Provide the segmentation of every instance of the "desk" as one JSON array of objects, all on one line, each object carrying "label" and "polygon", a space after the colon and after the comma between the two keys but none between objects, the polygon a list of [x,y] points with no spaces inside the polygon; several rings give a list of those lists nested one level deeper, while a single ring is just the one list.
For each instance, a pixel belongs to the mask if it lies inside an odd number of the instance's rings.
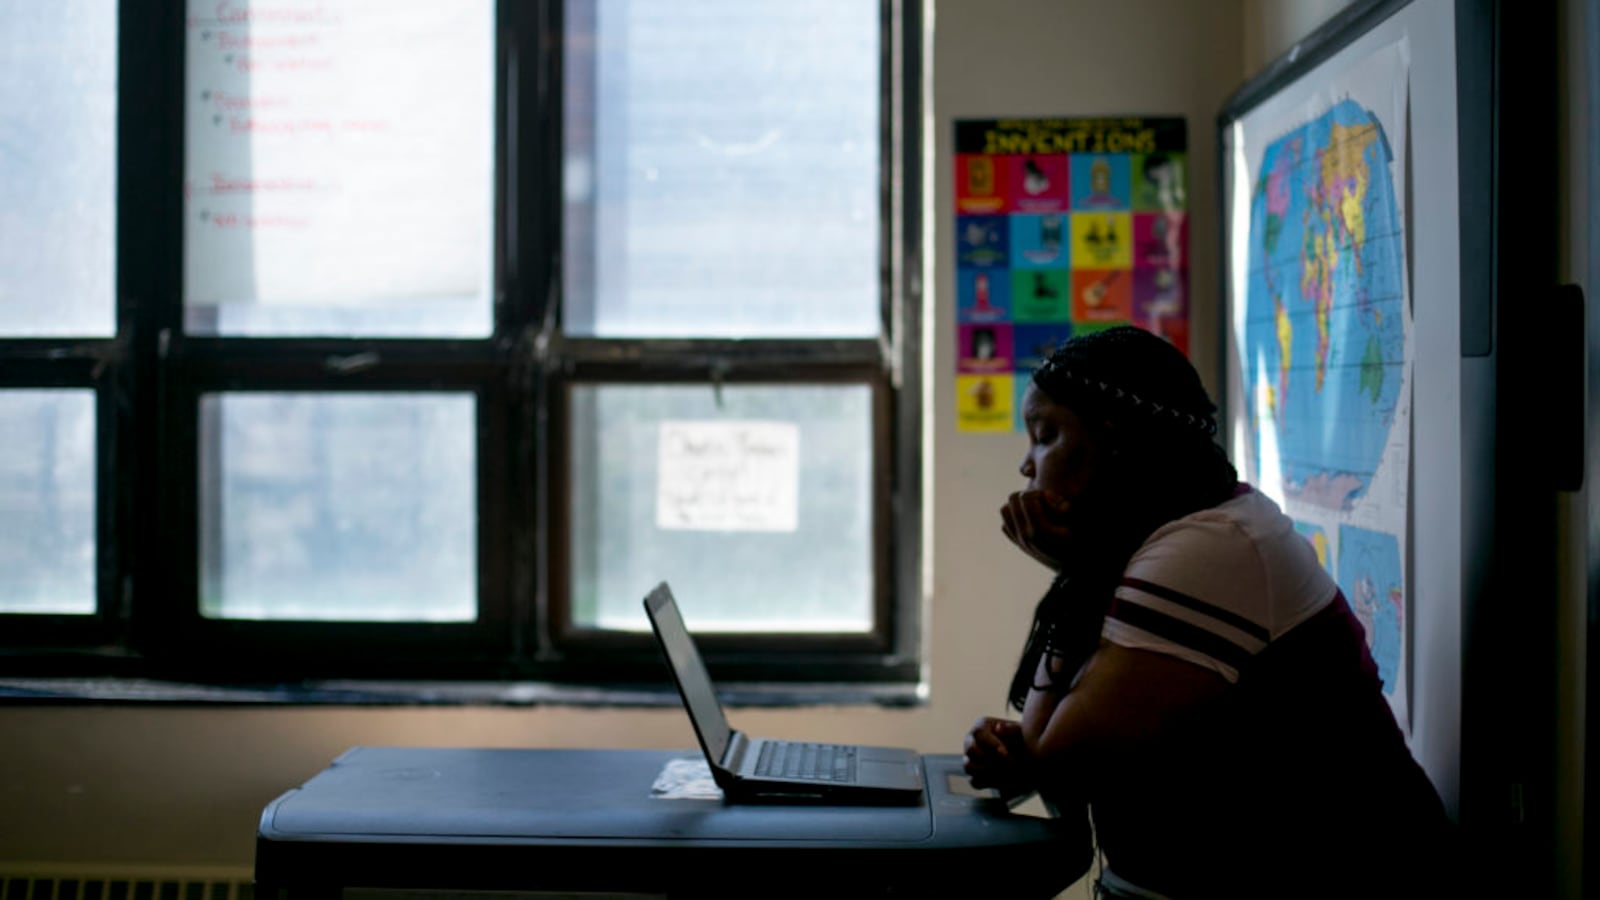
[{"label": "desk", "polygon": [[651,786],[670,761],[700,756],[697,751],[415,748],[357,747],[297,789],[288,791],[264,808],[257,837],[255,866],[256,900],[334,900],[341,895],[380,898],[398,890],[459,896],[476,892],[771,897],[949,896],[971,891],[974,896],[1050,897],[1069,886],[1088,865],[1087,824],[1012,813],[997,800],[952,793],[950,777],[962,778],[959,755],[924,756],[926,791],[921,805],[896,807],[730,805],[715,799],[670,799],[652,794]]}]

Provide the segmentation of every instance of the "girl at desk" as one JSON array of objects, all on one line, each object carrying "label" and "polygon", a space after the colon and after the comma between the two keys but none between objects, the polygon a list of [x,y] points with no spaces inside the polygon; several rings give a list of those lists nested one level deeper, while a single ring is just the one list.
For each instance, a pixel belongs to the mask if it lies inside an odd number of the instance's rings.
[{"label": "girl at desk", "polygon": [[1020,719],[982,718],[966,736],[964,765],[974,784],[1014,797],[1036,792],[1060,815],[1090,815],[1102,859],[1098,897],[1185,898],[1433,897],[1450,872],[1443,855],[1452,830],[1435,789],[1411,755],[1383,692],[1361,625],[1312,548],[1273,501],[1243,482],[1215,440],[1215,408],[1189,360],[1167,342],[1138,328],[1122,327],[1069,339],[1035,371],[1022,403],[1029,443],[1019,471],[1027,483],[1001,507],[1002,531],[1015,546],[1056,574],[1035,613],[1007,699]]}]

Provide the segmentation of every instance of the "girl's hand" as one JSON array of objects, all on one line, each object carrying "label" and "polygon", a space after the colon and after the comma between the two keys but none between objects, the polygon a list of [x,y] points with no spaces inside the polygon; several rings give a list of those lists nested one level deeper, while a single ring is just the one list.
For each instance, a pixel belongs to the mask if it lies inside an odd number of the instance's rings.
[{"label": "girl's hand", "polygon": [[1011,797],[1034,790],[1028,772],[1028,752],[1024,743],[1020,724],[1012,720],[985,717],[977,720],[964,741],[964,770],[970,777],[973,788],[995,788],[1004,796]]},{"label": "girl's hand", "polygon": [[1025,490],[1012,493],[1001,510],[1003,532],[1010,541],[1030,556],[1053,570],[1059,571],[1066,562],[1075,533],[1068,523],[1068,514],[1072,504],[1052,491]]}]

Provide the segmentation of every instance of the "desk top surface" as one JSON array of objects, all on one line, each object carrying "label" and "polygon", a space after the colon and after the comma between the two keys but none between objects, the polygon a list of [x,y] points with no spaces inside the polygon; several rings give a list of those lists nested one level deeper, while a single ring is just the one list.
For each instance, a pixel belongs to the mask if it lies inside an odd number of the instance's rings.
[{"label": "desk top surface", "polygon": [[892,847],[1025,843],[1050,840],[1058,831],[1055,821],[1010,812],[1000,801],[953,792],[962,776],[959,756],[923,756],[926,790],[923,804],[911,806],[867,806],[731,804],[719,799],[669,797],[653,792],[651,787],[670,761],[701,758],[697,751],[358,747],[344,754],[311,780],[273,801],[262,813],[259,842],[357,842],[426,840],[432,842],[502,841],[579,844],[601,842],[791,845],[817,842],[835,845]]}]

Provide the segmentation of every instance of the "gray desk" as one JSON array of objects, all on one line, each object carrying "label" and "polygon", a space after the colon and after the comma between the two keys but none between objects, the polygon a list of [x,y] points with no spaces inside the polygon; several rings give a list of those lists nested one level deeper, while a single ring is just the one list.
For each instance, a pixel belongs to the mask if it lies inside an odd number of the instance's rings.
[{"label": "gray desk", "polygon": [[694,751],[387,748],[359,746],[310,780],[273,801],[263,810],[256,846],[255,877],[258,900],[383,896],[397,890],[459,896],[479,892],[773,897],[955,896],[1053,897],[1087,867],[1086,824],[1014,814],[998,801],[952,792],[961,773],[959,756],[924,756],[927,790],[922,805],[897,807],[731,805],[715,799],[668,799],[652,794],[651,785],[670,760],[699,757]]}]

